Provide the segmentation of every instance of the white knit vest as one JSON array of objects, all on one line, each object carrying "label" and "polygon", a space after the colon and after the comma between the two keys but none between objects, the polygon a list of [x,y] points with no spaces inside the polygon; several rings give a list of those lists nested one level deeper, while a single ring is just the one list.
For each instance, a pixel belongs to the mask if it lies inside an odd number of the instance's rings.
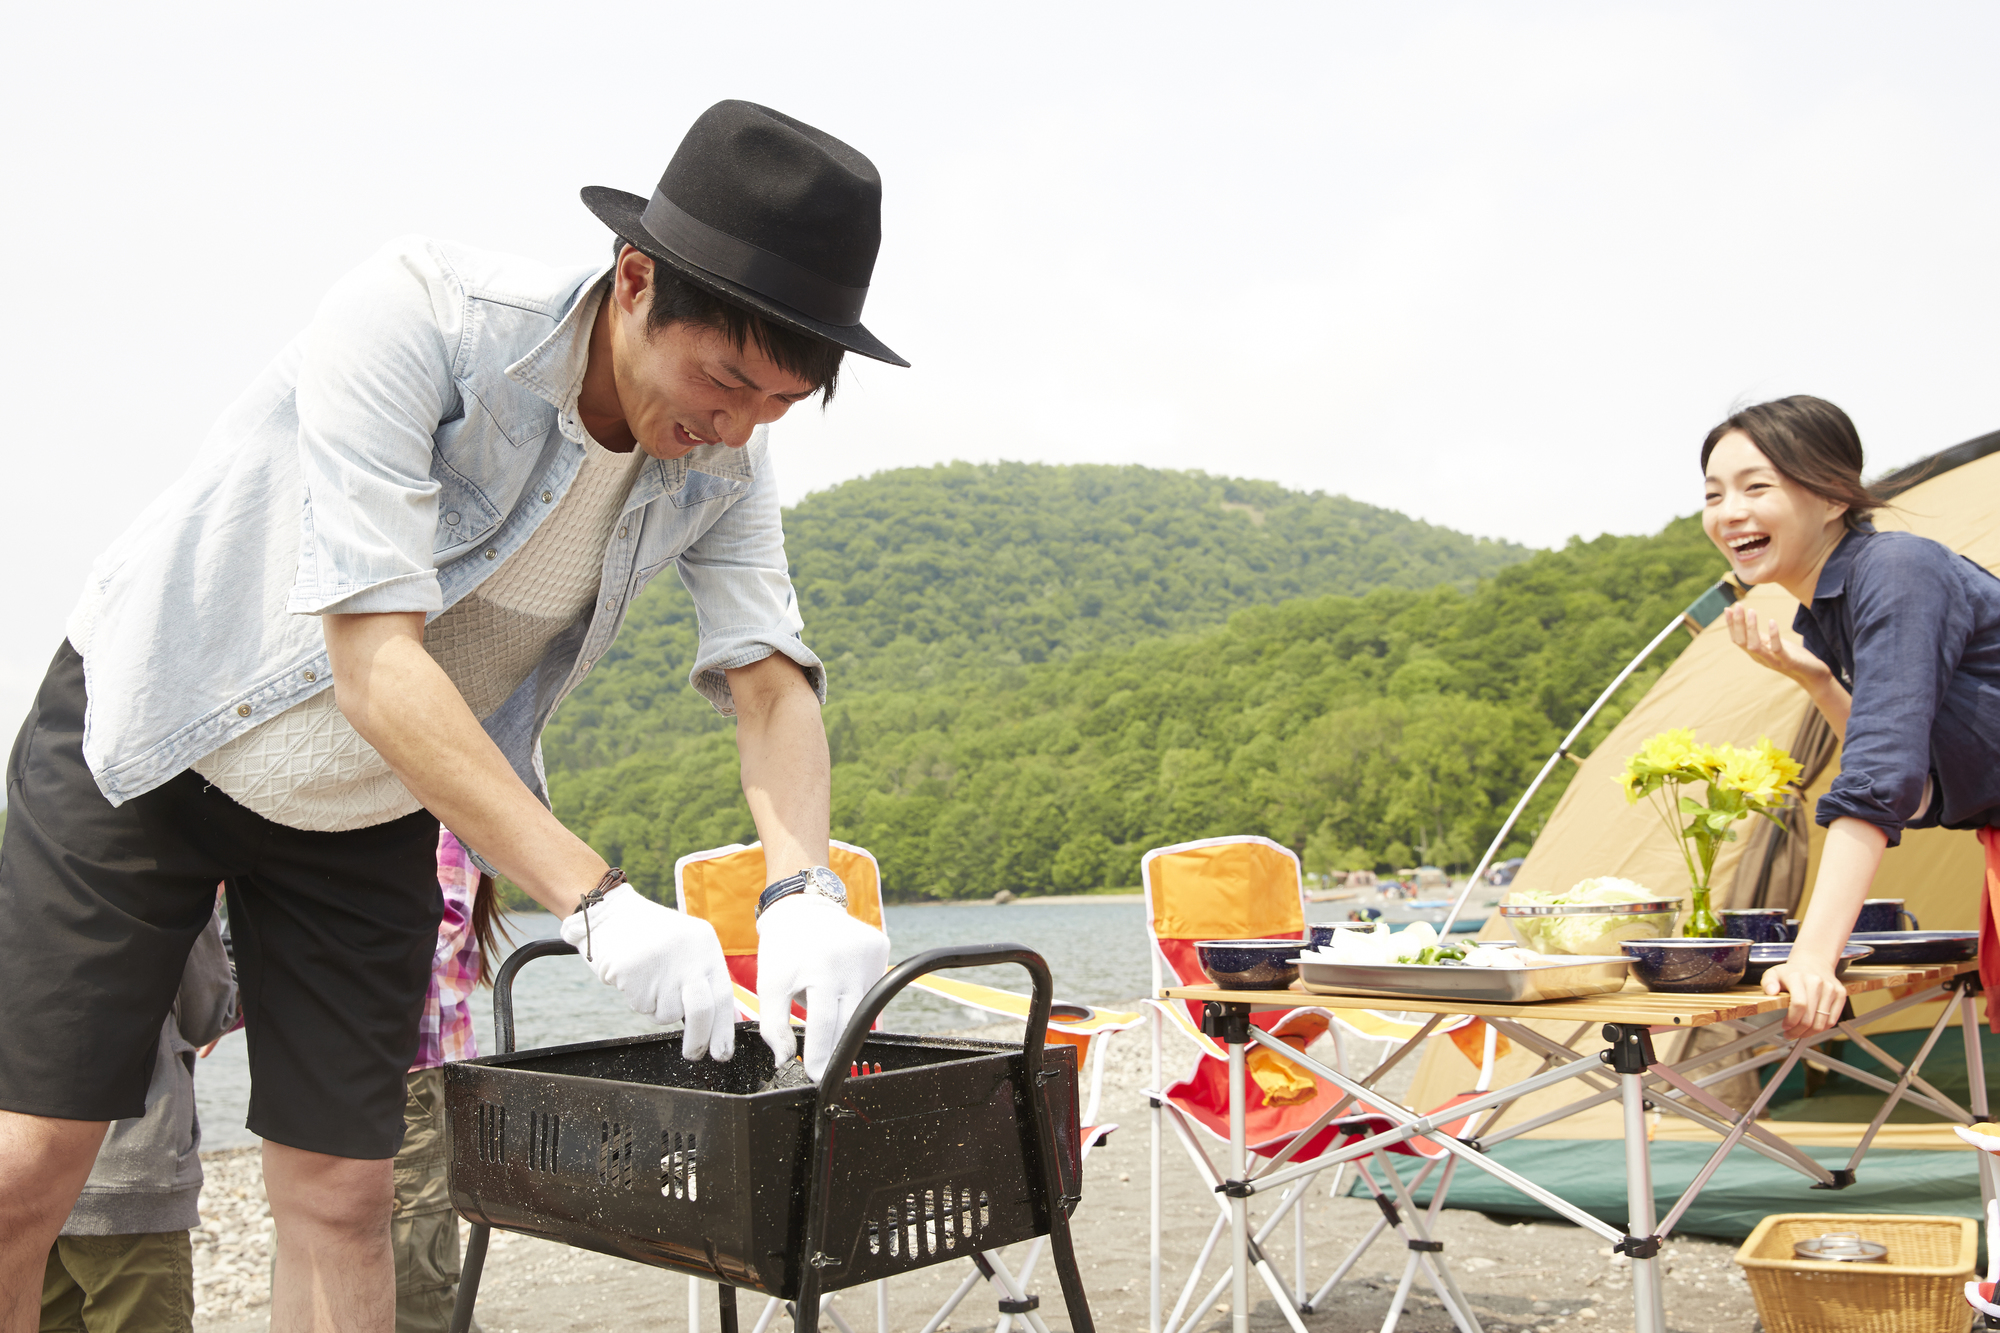
[{"label": "white knit vest", "polygon": [[[645,455],[639,448],[615,454],[585,437],[585,459],[568,492],[528,540],[483,583],[426,627],[424,645],[480,720],[505,703],[541,661],[551,641],[596,601],[605,547]],[[193,769],[238,803],[279,824],[308,831],[340,831],[376,825],[415,812],[421,805],[340,712],[329,689],[249,730],[196,762]]]}]

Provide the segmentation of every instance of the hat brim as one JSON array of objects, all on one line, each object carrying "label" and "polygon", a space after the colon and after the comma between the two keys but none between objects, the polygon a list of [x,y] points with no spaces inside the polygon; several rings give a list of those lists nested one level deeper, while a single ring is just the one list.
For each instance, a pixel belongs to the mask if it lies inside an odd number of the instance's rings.
[{"label": "hat brim", "polygon": [[875,360],[906,368],[910,365],[861,325],[841,326],[824,323],[687,261],[659,242],[645,227],[641,217],[648,201],[642,197],[608,187],[593,187],[581,190],[582,203],[620,237],[656,261],[668,264],[682,277],[717,296],[751,310],[777,324],[839,346]]}]

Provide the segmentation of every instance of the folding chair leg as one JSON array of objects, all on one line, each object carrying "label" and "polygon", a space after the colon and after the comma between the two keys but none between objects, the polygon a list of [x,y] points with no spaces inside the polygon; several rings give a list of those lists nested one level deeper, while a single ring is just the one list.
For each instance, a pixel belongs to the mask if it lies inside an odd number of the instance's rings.
[{"label": "folding chair leg", "polygon": [[[1389,1225],[1386,1214],[1374,1223],[1325,1282],[1302,1307],[1303,1312],[1310,1313],[1317,1309],[1340,1281],[1350,1272]],[[1412,1185],[1420,1189],[1436,1165],[1435,1161],[1429,1161],[1419,1172]],[[1382,1196],[1380,1190],[1363,1171],[1361,1177],[1379,1203]]]},{"label": "folding chair leg", "polygon": [[874,1283],[877,1320],[877,1333],[889,1333],[888,1306],[888,1294],[886,1279],[879,1279]]},{"label": "folding chair leg", "polygon": [[1412,1289],[1417,1266],[1415,1253],[1409,1251],[1400,1281],[1381,1327],[1381,1333],[1393,1333]]},{"label": "folding chair leg", "polygon": [[961,1282],[955,1291],[923,1327],[920,1333],[936,1333],[939,1328],[982,1278],[983,1274],[975,1267]]},{"label": "folding chair leg", "polygon": [[1325,1283],[1304,1306],[1304,1312],[1310,1313],[1316,1310],[1333,1289],[1352,1269],[1374,1242],[1389,1225],[1384,1217],[1377,1221],[1354,1247]]},{"label": "folding chair leg", "polygon": [[770,1297],[753,1329],[753,1333],[766,1333],[770,1326],[783,1309],[784,1303],[775,1297]]},{"label": "folding chair leg", "polygon": [[[1218,1216],[1198,1256],[1196,1263],[1184,1285],[1183,1290],[1166,1324],[1166,1333],[1179,1333],[1183,1314],[1204,1270],[1212,1255],[1228,1219],[1224,1216]],[[1213,1303],[1214,1295],[1202,1304],[1204,1309]],[[1221,1285],[1226,1285],[1228,1278],[1226,1274],[1223,1283],[1218,1285],[1217,1296]]]},{"label": "folding chair leg", "polygon": [[[1478,1321],[1470,1314],[1469,1304],[1457,1285],[1448,1265],[1438,1256],[1442,1253],[1413,1249],[1410,1256],[1421,1268],[1462,1333],[1479,1333]],[[1385,1155],[1378,1153],[1384,1169],[1390,1176],[1402,1206],[1411,1219],[1409,1225],[1419,1242],[1430,1243],[1429,1223],[1435,1219],[1439,1195],[1434,1193],[1432,1210],[1419,1209],[1407,1186]],[[1449,1182],[1449,1172],[1440,1178],[1438,1190],[1442,1191]]]},{"label": "folding chair leg", "polygon": [[[998,1251],[983,1251],[980,1255],[993,1270],[993,1283],[1009,1299],[1016,1302],[1026,1301],[1026,1291],[1009,1269]],[[1021,1316],[1035,1333],[1050,1333],[1037,1311],[1029,1310]]]}]

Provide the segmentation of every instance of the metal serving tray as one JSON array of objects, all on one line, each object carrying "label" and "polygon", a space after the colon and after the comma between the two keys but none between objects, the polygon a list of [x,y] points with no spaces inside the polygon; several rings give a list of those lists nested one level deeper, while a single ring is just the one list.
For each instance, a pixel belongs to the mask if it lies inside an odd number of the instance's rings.
[{"label": "metal serving tray", "polygon": [[1632,959],[1621,956],[1579,956],[1518,969],[1409,964],[1345,965],[1301,960],[1301,987],[1312,993],[1388,998],[1414,998],[1491,1003],[1528,1003],[1613,992],[1623,988]]},{"label": "metal serving tray", "polygon": [[1979,935],[1977,931],[1961,930],[1918,930],[1889,932],[1857,932],[1849,936],[1850,943],[1871,947],[1875,954],[1868,960],[1871,965],[1923,966],[1965,961],[1977,956]]}]

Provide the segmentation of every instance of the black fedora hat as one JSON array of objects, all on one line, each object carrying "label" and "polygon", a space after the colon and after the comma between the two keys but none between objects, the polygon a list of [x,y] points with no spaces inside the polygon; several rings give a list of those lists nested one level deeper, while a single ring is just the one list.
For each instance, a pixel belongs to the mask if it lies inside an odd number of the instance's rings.
[{"label": "black fedora hat", "polygon": [[867,157],[829,134],[768,108],[741,100],[725,100],[704,111],[684,137],[650,199],[607,187],[586,187],[582,201],[622,239],[704,289],[775,322],[883,362],[909,365],[859,323],[880,242],[880,177]]}]

